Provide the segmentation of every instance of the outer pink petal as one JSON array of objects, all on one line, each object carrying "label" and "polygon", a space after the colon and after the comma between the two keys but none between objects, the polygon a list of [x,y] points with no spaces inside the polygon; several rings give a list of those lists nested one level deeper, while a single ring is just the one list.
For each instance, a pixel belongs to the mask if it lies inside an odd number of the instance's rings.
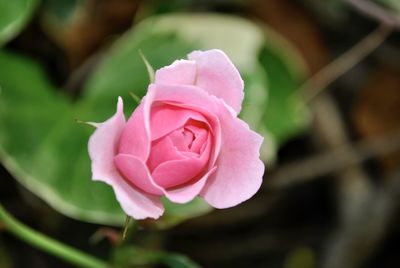
[{"label": "outer pink petal", "polygon": [[125,154],[119,154],[114,158],[114,162],[118,169],[127,181],[128,181],[133,185],[143,190],[148,193],[156,195],[163,195],[163,190],[158,185],[154,183],[145,164],[141,160],[134,156]]},{"label": "outer pink petal", "polygon": [[170,190],[166,191],[166,197],[173,202],[178,203],[186,203],[190,201],[196,197],[200,193],[204,186],[210,175],[214,173],[216,169],[216,167],[214,167],[214,168],[210,170],[200,179],[196,182],[192,184],[188,184],[187,186],[179,187],[178,189]]},{"label": "outer pink petal", "polygon": [[202,114],[216,114],[218,111],[218,106],[215,102],[210,95],[205,92],[200,88],[195,86],[185,85],[178,85],[156,84],[150,84],[148,92],[155,92],[154,101],[159,101],[181,107],[192,109],[194,108]]},{"label": "outer pink petal", "polygon": [[150,111],[153,100],[154,93],[149,91],[147,95],[143,98],[141,104],[138,106],[129,119],[121,135],[119,147],[118,152],[120,153],[133,155],[137,157],[143,161],[146,161],[150,152]]},{"label": "outer pink petal", "polygon": [[244,96],[243,87],[244,89],[244,84],[239,72],[223,51],[215,49],[211,50],[205,51],[195,51],[189,54],[188,58],[195,61],[197,66],[196,85],[209,93],[222,99],[238,113],[240,112],[242,103]]},{"label": "outer pink petal", "polygon": [[182,60],[178,60],[170,65],[162,68],[156,71],[155,78],[155,83],[158,84],[160,83],[165,84],[177,84],[190,85],[194,85],[196,77],[196,64],[194,61]]},{"label": "outer pink petal", "polygon": [[136,190],[127,184],[124,180],[118,173],[113,163],[113,159],[116,153],[119,139],[125,124],[125,120],[123,112],[123,102],[120,97],[118,100],[117,110],[115,115],[103,123],[99,124],[97,129],[90,138],[88,148],[90,157],[92,161],[92,179],[102,181],[113,187],[116,197],[125,213],[136,219],[153,218],[158,218],[163,212],[163,206],[159,199],[151,196],[145,195]]},{"label": "outer pink petal", "polygon": [[263,163],[259,158],[259,152],[263,139],[261,136],[249,129],[248,125],[243,121],[234,116],[222,102],[220,108],[221,136],[221,150],[216,163],[217,169],[215,173],[210,177],[202,191],[201,194],[210,205],[216,208],[225,208],[234,206],[252,197],[260,188],[265,167]]},{"label": "outer pink petal", "polygon": [[[148,171],[146,166],[139,160],[135,166],[135,170],[132,169],[132,172],[135,171],[141,174],[141,179],[147,182],[147,184],[151,184],[159,189],[162,193],[164,195],[169,199],[174,202],[180,203],[184,203],[188,202],[198,195],[205,183],[208,177],[215,169],[211,170],[198,181],[195,183],[187,185],[188,186],[179,187],[179,189],[169,190],[164,190],[163,188],[159,187],[155,184],[151,175]],[[125,182],[128,186],[130,185]]]},{"label": "outer pink petal", "polygon": [[119,139],[123,129],[125,125],[125,118],[123,112],[123,103],[122,98],[118,98],[117,110],[114,116],[113,116],[106,121],[97,125],[97,129],[92,135],[89,140],[88,147],[89,154],[91,159],[92,167],[92,174],[94,179],[100,179],[107,182],[111,182],[110,174],[115,168],[113,164],[113,159],[117,149]]},{"label": "outer pink petal", "polygon": [[157,219],[163,214],[164,208],[161,201],[159,197],[145,194],[137,190],[130,185],[115,171],[113,176],[113,180],[110,186],[112,186],[116,195],[116,197],[122,208],[125,213],[135,219],[138,220],[149,218]]}]

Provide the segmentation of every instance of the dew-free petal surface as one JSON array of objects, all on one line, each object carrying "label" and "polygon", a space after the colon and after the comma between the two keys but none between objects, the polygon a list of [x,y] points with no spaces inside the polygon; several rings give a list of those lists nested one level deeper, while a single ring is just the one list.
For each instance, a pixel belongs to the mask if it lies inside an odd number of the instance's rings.
[{"label": "dew-free petal surface", "polygon": [[169,133],[178,128],[183,126],[189,119],[191,119],[207,123],[207,119],[202,115],[198,112],[192,109],[183,109],[178,106],[168,105],[159,105],[152,108],[151,113],[151,140],[155,140]]},{"label": "dew-free petal surface", "polygon": [[216,170],[216,166],[214,168],[210,170],[201,178],[196,182],[172,190],[166,190],[166,197],[173,202],[178,203],[186,203],[190,201],[200,194],[199,193],[203,188],[210,175]]},{"label": "dew-free petal surface", "polygon": [[164,210],[163,205],[158,196],[149,195],[137,190],[130,185],[115,171],[114,179],[110,184],[113,188],[117,199],[123,210],[126,214],[137,220],[149,218],[157,219],[163,214]]},{"label": "dew-free petal surface", "polygon": [[259,152],[263,139],[259,134],[249,129],[247,124],[230,113],[227,107],[221,102],[220,109],[221,135],[221,149],[216,163],[217,169],[210,177],[203,189],[201,195],[210,205],[216,208],[226,208],[234,206],[252,197],[260,188],[265,167],[263,163],[259,158]]},{"label": "dew-free petal surface", "polygon": [[162,68],[156,71],[155,76],[155,83],[168,84],[194,85],[196,78],[196,64],[194,61],[184,60],[177,60],[170,65]]},{"label": "dew-free petal surface", "polygon": [[195,86],[179,85],[156,84],[152,84],[149,88],[149,92],[154,92],[154,101],[159,101],[172,104],[181,107],[191,109],[198,111],[203,115],[212,114],[216,114],[218,111],[218,107],[212,99],[210,95],[200,88]]},{"label": "dew-free petal surface", "polygon": [[150,111],[153,101],[154,96],[154,92],[149,91],[147,95],[143,98],[139,106],[135,110],[127,122],[125,127],[122,132],[119,145],[118,152],[124,154],[128,154],[133,155],[137,157],[143,161],[146,161],[150,152]]},{"label": "dew-free petal surface", "polygon": [[156,195],[162,195],[163,191],[153,180],[145,164],[141,160],[134,156],[125,154],[118,154],[114,159],[115,164],[121,174],[126,180],[132,184],[148,193]]},{"label": "dew-free petal surface", "polygon": [[209,138],[205,144],[205,148],[201,154],[196,156],[189,156],[184,159],[168,161],[161,164],[156,168],[154,170],[152,173],[153,178],[156,183],[165,189],[174,186],[181,185],[190,181],[196,178],[202,171],[207,170],[210,158],[212,147],[211,139]]},{"label": "dew-free petal surface", "polygon": [[179,85],[175,86],[165,85],[159,85],[151,84],[148,91],[154,92],[154,102],[164,102],[185,109],[189,109],[197,111],[206,118],[209,125],[210,132],[212,133],[213,139],[213,149],[210,164],[213,165],[220,151],[221,139],[221,129],[219,119],[217,115],[219,112],[218,106],[216,102],[217,98],[208,94],[203,90],[195,86],[185,86]]},{"label": "dew-free petal surface", "polygon": [[195,61],[197,68],[195,85],[201,88],[210,94],[222,99],[238,113],[240,112],[242,103],[244,96],[244,83],[239,72],[225,53],[217,49],[211,49],[213,50],[201,51],[194,51],[188,55],[189,60]]},{"label": "dew-free petal surface", "polygon": [[161,164],[153,171],[152,175],[156,183],[162,187],[167,188],[183,184],[189,181],[198,175],[204,168],[206,163],[198,158],[193,157],[189,157],[189,158],[177,160],[168,161]]},{"label": "dew-free petal surface", "polygon": [[170,138],[166,137],[153,142],[152,145],[152,149],[149,158],[147,162],[147,166],[148,166],[150,171],[152,171],[160,164],[166,161],[176,160],[179,159],[183,159],[185,158],[177,149],[173,144]]},{"label": "dew-free petal surface", "polygon": [[96,124],[97,128],[89,140],[88,149],[91,161],[92,175],[93,179],[108,182],[108,183],[112,181],[112,175],[115,168],[113,163],[113,159],[116,153],[119,139],[125,125],[125,118],[123,112],[123,100],[119,96],[118,100],[116,113],[105,122]]},{"label": "dew-free petal surface", "polygon": [[97,124],[98,127],[89,140],[89,154],[92,161],[92,179],[105,182],[113,187],[117,199],[123,209],[127,214],[136,219],[153,218],[158,218],[164,211],[163,206],[159,199],[155,197],[141,193],[127,184],[117,171],[113,160],[116,153],[120,136],[125,125],[125,120],[123,112],[123,102],[120,97],[118,101],[116,114],[112,117],[103,123]]}]

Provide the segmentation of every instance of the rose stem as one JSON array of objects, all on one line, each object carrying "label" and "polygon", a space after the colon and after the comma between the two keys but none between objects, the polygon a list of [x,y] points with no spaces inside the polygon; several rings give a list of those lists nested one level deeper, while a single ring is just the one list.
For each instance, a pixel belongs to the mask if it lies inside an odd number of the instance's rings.
[{"label": "rose stem", "polygon": [[24,241],[32,246],[36,247],[48,253],[58,257],[72,264],[76,265],[80,267],[97,268],[104,268],[108,266],[104,261],[96,258],[87,254],[62,243],[56,240],[46,236],[32,229],[16,220],[13,216],[8,213],[0,203],[0,220],[8,231],[20,239]]}]

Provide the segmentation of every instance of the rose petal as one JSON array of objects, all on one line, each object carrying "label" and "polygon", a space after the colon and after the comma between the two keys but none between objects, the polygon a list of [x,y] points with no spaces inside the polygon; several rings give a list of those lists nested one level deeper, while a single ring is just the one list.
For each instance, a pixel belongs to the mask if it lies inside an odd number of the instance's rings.
[{"label": "rose petal", "polygon": [[116,166],[125,179],[137,187],[148,193],[156,195],[162,195],[163,191],[153,180],[145,164],[138,158],[134,156],[130,155],[123,154],[119,154],[114,158],[114,162]]},{"label": "rose petal", "polygon": [[155,78],[155,83],[158,84],[160,83],[165,84],[175,84],[192,85],[195,83],[196,75],[196,64],[194,61],[182,60],[178,60],[170,65],[162,68],[156,71]]},{"label": "rose petal", "polygon": [[234,206],[248,199],[254,195],[261,186],[263,173],[265,168],[263,163],[259,158],[259,152],[263,139],[261,136],[249,129],[247,124],[230,113],[229,109],[221,101],[220,110],[221,134],[221,150],[216,162],[217,170],[208,180],[201,193],[205,200],[212,206],[216,208],[225,208]]},{"label": "rose petal", "polygon": [[102,181],[113,187],[117,199],[123,209],[127,214],[136,219],[152,218],[157,219],[163,212],[163,206],[159,198],[154,197],[141,193],[128,185],[118,173],[113,163],[113,159],[115,155],[121,133],[125,125],[125,120],[123,112],[123,102],[121,98],[118,98],[117,110],[115,115],[103,123],[99,124],[97,129],[90,138],[88,148],[90,157],[92,161],[92,179]]},{"label": "rose petal", "polygon": [[143,161],[146,161],[150,152],[150,111],[154,96],[154,92],[149,92],[142,100],[140,104],[133,113],[126,124],[121,135],[119,147],[118,152],[124,154],[134,155]]},{"label": "rose petal", "polygon": [[197,111],[206,118],[214,138],[213,142],[214,146],[212,160],[209,162],[213,165],[219,153],[221,141],[220,132],[220,125],[219,120],[216,116],[218,113],[218,106],[216,103],[217,97],[212,97],[201,89],[194,86],[181,86],[159,85],[151,84],[148,91],[155,92],[154,101],[158,101],[168,103],[175,106],[187,109],[191,109]]},{"label": "rose petal", "polygon": [[193,179],[200,174],[203,170],[208,169],[207,163],[209,162],[210,154],[212,147],[211,139],[208,139],[205,149],[199,157],[188,157],[184,159],[168,161],[161,164],[152,172],[152,176],[155,182],[159,185],[165,189],[176,186],[181,185]]},{"label": "rose petal", "polygon": [[196,182],[173,190],[167,190],[165,194],[167,198],[173,202],[178,203],[186,203],[190,201],[196,197],[200,192],[203,188],[209,176],[215,172],[216,168],[215,166],[214,168],[210,170],[200,179]]},{"label": "rose petal", "polygon": [[204,148],[204,144],[207,140],[209,136],[209,132],[204,128],[193,125],[187,125],[186,128],[190,130],[193,134],[194,135],[194,139],[191,143],[190,148],[191,151],[197,153],[202,153],[201,149]]},{"label": "rose petal", "polygon": [[193,157],[184,159],[168,161],[163,163],[156,167],[152,173],[155,182],[159,185],[164,188],[168,188],[183,184],[191,180],[199,174],[204,168],[205,163],[204,163],[198,159]]},{"label": "rose petal", "polygon": [[207,124],[207,119],[197,111],[190,109],[183,109],[177,106],[169,105],[160,105],[151,109],[151,140],[155,140],[181,127],[190,119],[191,119],[203,122]]},{"label": "rose petal", "polygon": [[153,196],[145,194],[137,190],[127,183],[118,173],[119,172],[114,172],[113,179],[109,185],[113,187],[116,197],[124,212],[128,215],[137,220],[148,218],[158,219],[163,213],[164,209],[163,205],[158,196]]},{"label": "rose petal", "polygon": [[195,85],[203,89],[209,93],[222,99],[238,113],[240,112],[242,103],[244,96],[243,87],[244,89],[244,84],[239,72],[223,51],[216,49],[205,51],[194,51],[188,55],[189,60],[194,60],[197,66],[196,81]]},{"label": "rose petal", "polygon": [[205,92],[201,88],[194,86],[181,85],[177,85],[173,86],[164,84],[153,84],[149,86],[149,92],[155,92],[154,101],[158,101],[170,104],[176,106],[191,109],[198,111],[203,115],[216,114],[218,113],[218,108],[213,99]]},{"label": "rose petal", "polygon": [[[168,137],[179,152],[187,152],[191,151],[189,149],[190,142],[186,139],[191,137],[187,134],[186,135],[183,133],[188,132],[181,128],[179,129],[178,129],[169,134]],[[193,135],[194,134],[190,135],[193,136]]]},{"label": "rose petal", "polygon": [[147,166],[148,166],[150,171],[152,171],[161,163],[168,161],[180,159],[184,159],[185,158],[181,153],[177,151],[177,149],[169,138],[164,138],[153,142],[151,152],[149,158],[147,162]]}]

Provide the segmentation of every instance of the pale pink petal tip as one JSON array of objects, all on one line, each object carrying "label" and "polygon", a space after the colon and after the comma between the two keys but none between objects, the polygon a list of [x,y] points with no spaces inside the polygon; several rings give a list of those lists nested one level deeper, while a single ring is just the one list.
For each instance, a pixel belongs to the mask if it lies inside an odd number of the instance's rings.
[{"label": "pale pink petal tip", "polygon": [[242,102],[244,97],[244,83],[237,69],[228,57],[223,51],[216,49],[204,51],[194,51],[188,55],[189,60],[195,61],[197,66],[196,81],[195,85],[205,90],[210,94],[222,99],[230,106],[234,109],[237,115],[240,111]]},{"label": "pale pink petal tip", "polygon": [[156,71],[155,78],[155,84],[172,84],[189,85],[193,85],[195,81],[196,77],[196,64],[194,61],[184,60],[177,60],[170,65],[162,68]]}]

